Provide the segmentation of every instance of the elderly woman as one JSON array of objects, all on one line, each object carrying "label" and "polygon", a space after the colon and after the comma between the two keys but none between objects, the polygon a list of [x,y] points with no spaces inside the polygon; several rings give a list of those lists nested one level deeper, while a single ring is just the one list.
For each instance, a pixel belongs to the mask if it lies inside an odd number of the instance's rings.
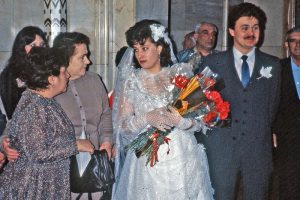
[{"label": "elderly woman", "polygon": [[55,96],[66,91],[69,75],[66,70],[66,62],[60,57],[61,53],[54,49],[34,47],[26,57],[19,77],[25,83],[27,88],[23,93],[10,122],[6,128],[6,132],[10,140],[11,147],[19,152],[19,158],[13,162],[8,163],[0,177],[0,199],[70,199],[69,184],[69,156],[76,154],[83,146],[75,141],[74,130],[71,122],[61,107],[54,99]]},{"label": "elderly woman", "polygon": [[[60,49],[63,49],[67,55],[67,58],[69,62],[67,69],[71,77],[66,93],[59,95],[55,98],[64,110],[69,118],[70,118],[75,129],[75,134],[77,139],[82,138],[82,139],[86,138],[86,141],[96,149],[105,149],[110,157],[111,153],[112,135],[112,127],[111,110],[109,107],[107,93],[99,75],[95,73],[89,72],[86,71],[86,67],[90,64],[88,46],[90,41],[86,35],[76,32],[72,32],[68,33],[62,33],[57,36],[54,41],[53,46]],[[91,194],[83,193],[85,194],[78,194],[72,193],[72,199],[87,199],[89,195],[93,199],[99,199],[102,194],[99,191]],[[78,162],[82,162],[79,159]]]}]

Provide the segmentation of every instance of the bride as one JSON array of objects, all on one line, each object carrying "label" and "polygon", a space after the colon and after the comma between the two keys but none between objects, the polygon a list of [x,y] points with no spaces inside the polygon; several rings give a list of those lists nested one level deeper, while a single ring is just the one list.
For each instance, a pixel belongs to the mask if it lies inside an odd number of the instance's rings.
[{"label": "bride", "polygon": [[[159,22],[152,20],[142,20],[129,29],[126,33],[127,42],[130,47],[125,53],[119,65],[119,71],[115,91],[115,96],[113,108],[113,115],[114,131],[117,149],[115,170],[116,176],[116,181],[113,191],[113,199],[118,200],[137,200],[141,199],[154,200],[158,199],[165,200],[183,199],[202,200],[212,200],[214,191],[212,187],[209,175],[207,158],[203,145],[197,143],[193,133],[202,129],[205,129],[204,125],[191,119],[182,118],[174,109],[166,108],[173,98],[173,91],[174,86],[169,80],[177,74],[181,74],[190,77],[193,75],[192,70],[192,66],[188,64],[176,64],[176,59],[173,52],[172,45],[165,28]],[[151,126],[163,131],[174,127],[168,136],[170,140],[168,144],[164,144],[159,147],[158,154],[158,161],[153,167],[146,163],[148,159],[144,156],[137,158],[135,152],[130,149],[126,152],[124,147],[150,126]]]}]

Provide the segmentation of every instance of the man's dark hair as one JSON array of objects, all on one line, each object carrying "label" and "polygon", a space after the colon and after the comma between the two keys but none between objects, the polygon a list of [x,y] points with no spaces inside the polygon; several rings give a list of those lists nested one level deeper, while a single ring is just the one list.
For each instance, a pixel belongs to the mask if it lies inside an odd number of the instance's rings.
[{"label": "man's dark hair", "polygon": [[250,17],[254,17],[258,20],[259,24],[260,30],[263,31],[265,30],[265,26],[267,21],[267,18],[265,12],[259,7],[251,3],[242,3],[231,7],[229,12],[228,21],[228,27],[232,29],[234,29],[236,21],[240,18],[243,17],[247,16]]},{"label": "man's dark hair", "polygon": [[266,25],[267,19],[265,12],[259,7],[251,3],[240,3],[242,4],[235,5],[230,8],[228,18],[228,26],[230,29],[234,29],[237,20],[242,17],[254,17],[258,20],[260,31],[260,37],[257,45],[255,45],[259,47],[262,45],[264,38],[264,33]]}]

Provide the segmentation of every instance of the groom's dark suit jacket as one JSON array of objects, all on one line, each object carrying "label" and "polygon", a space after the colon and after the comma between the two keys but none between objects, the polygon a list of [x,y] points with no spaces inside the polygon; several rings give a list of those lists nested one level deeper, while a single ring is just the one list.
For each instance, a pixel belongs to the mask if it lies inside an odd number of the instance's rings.
[{"label": "groom's dark suit jacket", "polygon": [[281,61],[282,65],[282,82],[280,104],[278,114],[276,119],[275,128],[275,132],[277,136],[278,146],[275,152],[276,170],[279,176],[279,191],[280,199],[284,200],[287,199],[300,199],[300,101],[298,96],[296,87],[291,66],[291,58],[287,58]]},{"label": "groom's dark suit jacket", "polygon": [[[264,53],[256,49],[255,52],[255,62],[253,71],[250,81],[246,88],[243,87],[235,68],[233,52],[231,48],[230,50],[213,55],[209,55],[204,62],[203,67],[208,66],[222,77],[225,83],[225,87],[221,92],[222,97],[230,103],[231,115],[232,120],[231,127],[217,128],[212,129],[208,136],[204,136],[204,144],[206,148],[209,162],[213,187],[217,185],[213,182],[220,181],[227,185],[229,180],[238,171],[260,174],[260,176],[269,176],[272,169],[272,123],[276,113],[279,100],[280,82],[280,63],[278,58]],[[271,67],[272,78],[261,77],[260,70],[264,67]]]}]

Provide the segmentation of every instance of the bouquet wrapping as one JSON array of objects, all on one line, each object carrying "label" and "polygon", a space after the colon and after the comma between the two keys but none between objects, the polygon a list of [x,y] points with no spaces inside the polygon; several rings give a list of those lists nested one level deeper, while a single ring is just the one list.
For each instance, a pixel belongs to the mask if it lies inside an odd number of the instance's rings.
[{"label": "bouquet wrapping", "polygon": [[[221,78],[208,67],[206,67],[203,71],[197,74],[190,79],[180,74],[170,79],[170,82],[177,88],[173,90],[175,99],[169,104],[174,108],[175,108],[182,117],[200,121],[208,127],[226,126],[230,120],[229,117],[230,107],[229,103],[223,100],[219,92],[223,87]],[[141,133],[125,148],[134,150],[137,157],[147,156],[146,166],[150,161],[150,166],[153,167],[158,161],[157,153],[160,145],[165,143],[168,144],[170,139],[166,136],[173,130],[162,131],[150,126],[146,131]]]}]

